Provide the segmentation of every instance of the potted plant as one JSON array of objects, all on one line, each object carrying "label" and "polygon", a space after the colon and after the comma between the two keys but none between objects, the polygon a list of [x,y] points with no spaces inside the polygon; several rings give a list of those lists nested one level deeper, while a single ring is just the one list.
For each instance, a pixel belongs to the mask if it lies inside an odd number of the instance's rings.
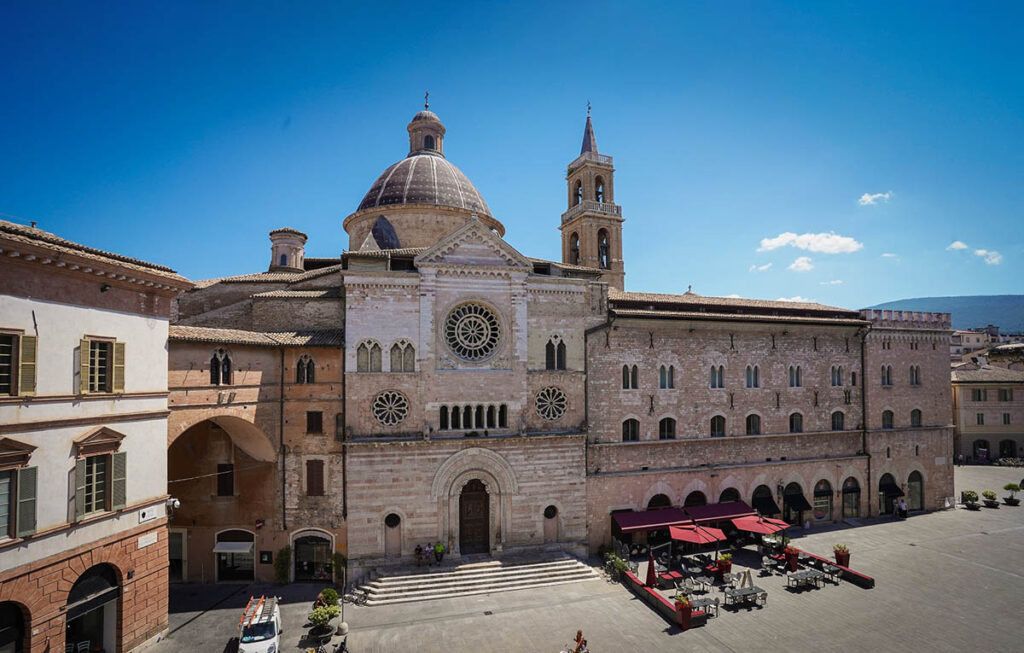
[{"label": "potted plant", "polygon": [[1020,500],[1015,497],[1015,493],[1022,490],[1019,484],[1013,483],[1005,484],[1003,489],[1009,492],[1010,496],[1002,498],[1005,504],[1011,506],[1019,506]]},{"label": "potted plant", "polygon": [[674,598],[677,617],[680,627],[684,630],[690,629],[691,624],[692,606],[688,598],[682,594],[677,594]]},{"label": "potted plant", "polygon": [[985,490],[982,494],[985,506],[991,508],[998,508],[1000,504],[997,499],[997,495],[994,491],[990,490]]},{"label": "potted plant", "polygon": [[849,565],[850,554],[848,546],[843,544],[835,544],[833,547],[834,556],[838,565],[848,567]]},{"label": "potted plant", "polygon": [[722,574],[731,573],[731,565],[732,553],[724,553],[719,556],[719,567]]},{"label": "potted plant", "polygon": [[798,567],[798,560],[799,552],[795,547],[787,546],[782,550],[786,558],[787,570],[791,572],[797,571]]},{"label": "potted plant", "polygon": [[327,606],[336,606],[338,603],[338,592],[334,589],[329,587],[322,590],[320,594],[324,601]]},{"label": "potted plant", "polygon": [[961,497],[965,507],[970,510],[980,510],[980,505],[978,502],[978,493],[973,490],[966,490],[962,492]]},{"label": "potted plant", "polygon": [[328,636],[332,631],[330,624],[331,620],[339,616],[341,612],[337,605],[328,605],[318,607],[311,611],[308,617],[308,621],[312,626],[309,632],[310,639],[319,639]]}]

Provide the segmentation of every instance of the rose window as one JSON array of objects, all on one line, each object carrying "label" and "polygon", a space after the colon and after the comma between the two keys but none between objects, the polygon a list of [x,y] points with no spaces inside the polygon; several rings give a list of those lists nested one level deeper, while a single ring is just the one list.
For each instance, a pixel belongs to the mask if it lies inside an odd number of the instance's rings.
[{"label": "rose window", "polygon": [[456,307],[450,312],[445,321],[444,332],[445,339],[450,349],[464,361],[482,361],[493,354],[499,342],[501,333],[499,320],[491,310],[482,305],[474,303],[467,303]]},{"label": "rose window", "polygon": [[551,421],[559,419],[565,412],[567,405],[567,398],[564,392],[560,389],[556,387],[547,387],[538,392],[535,403],[537,412],[543,419]]},{"label": "rose window", "polygon": [[385,391],[378,395],[374,400],[372,406],[374,418],[381,424],[385,426],[394,426],[402,422],[408,416],[409,405],[408,401],[404,395],[395,391]]}]

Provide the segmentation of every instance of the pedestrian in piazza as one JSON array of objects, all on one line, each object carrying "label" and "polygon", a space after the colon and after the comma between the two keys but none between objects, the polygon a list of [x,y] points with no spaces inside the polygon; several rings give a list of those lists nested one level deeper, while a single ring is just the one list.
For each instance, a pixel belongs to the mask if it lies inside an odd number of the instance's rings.
[{"label": "pedestrian in piazza", "polygon": [[422,562],[423,554],[423,548],[421,545],[417,544],[414,551],[415,562],[417,567],[421,566]]},{"label": "pedestrian in piazza", "polygon": [[428,567],[433,565],[433,563],[430,559],[429,555],[430,553],[434,548],[433,543],[428,542],[426,549],[427,561]]},{"label": "pedestrian in piazza", "polygon": [[444,545],[439,541],[434,547],[434,551],[437,564],[440,564],[442,561],[445,549]]}]

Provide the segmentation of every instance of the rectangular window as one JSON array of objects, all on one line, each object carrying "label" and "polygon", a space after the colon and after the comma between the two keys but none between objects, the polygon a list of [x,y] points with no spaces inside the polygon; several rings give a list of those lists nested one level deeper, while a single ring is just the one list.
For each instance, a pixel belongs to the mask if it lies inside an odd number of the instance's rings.
[{"label": "rectangular window", "polygon": [[1003,413],[1002,417],[1003,419],[1003,424],[1006,425],[1010,425],[1011,423],[1011,414],[1009,413]]},{"label": "rectangular window", "polygon": [[217,496],[234,496],[234,465],[229,463],[217,464]]},{"label": "rectangular window", "polygon": [[12,517],[14,512],[13,508],[14,492],[14,480],[15,472],[11,470],[0,471],[0,538],[9,537],[13,537],[13,521]]},{"label": "rectangular window", "polygon": [[987,389],[971,389],[971,397],[972,401],[987,401]]},{"label": "rectangular window", "polygon": [[35,394],[36,386],[37,337],[16,333],[0,333],[0,396],[29,396]]},{"label": "rectangular window", "polygon": [[982,413],[977,413],[976,416],[976,421],[977,425],[984,425],[984,414]]},{"label": "rectangular window", "polygon": [[15,354],[15,348],[17,340],[17,336],[10,334],[0,334],[0,395],[14,395],[16,391],[16,386],[15,381],[16,377],[15,370],[16,359]]},{"label": "rectangular window", "polygon": [[98,455],[85,458],[84,514],[107,510],[108,480],[108,471],[109,455]]},{"label": "rectangular window", "polygon": [[111,340],[85,338],[80,341],[80,390],[81,394],[90,393],[100,393],[123,392],[125,384],[125,343]]},{"label": "rectangular window", "polygon": [[1013,388],[1001,388],[998,392],[999,397],[999,401],[1004,402],[1013,400]]},{"label": "rectangular window", "polygon": [[306,460],[306,492],[307,496],[324,496],[324,462],[321,460]]},{"label": "rectangular window", "polygon": [[108,392],[108,386],[110,355],[110,343],[101,341],[91,341],[89,352],[89,369],[88,388],[89,392]]},{"label": "rectangular window", "polygon": [[306,431],[308,433],[318,434],[323,433],[322,418],[322,411],[306,411],[306,418],[307,422]]}]

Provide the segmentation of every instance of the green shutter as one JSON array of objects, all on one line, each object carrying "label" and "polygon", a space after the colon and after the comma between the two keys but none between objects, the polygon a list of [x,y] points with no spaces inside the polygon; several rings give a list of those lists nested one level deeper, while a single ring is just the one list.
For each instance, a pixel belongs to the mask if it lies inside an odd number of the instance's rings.
[{"label": "green shutter", "polygon": [[37,487],[38,467],[25,467],[18,470],[18,475],[16,527],[16,537],[25,537],[35,533],[37,524]]},{"label": "green shutter", "polygon": [[124,508],[126,504],[126,477],[127,467],[126,460],[127,452],[118,452],[111,455],[112,465],[111,490],[111,510],[115,510]]},{"label": "green shutter", "polygon": [[86,465],[86,461],[83,457],[76,461],[75,476],[75,521],[82,519],[85,515]]},{"label": "green shutter", "polygon": [[19,395],[35,395],[36,391],[37,371],[37,337],[21,335],[20,340],[19,371],[18,383],[17,387]]},{"label": "green shutter", "polygon": [[79,394],[87,394],[89,391],[90,353],[90,341],[86,339],[80,340],[80,379]]},{"label": "green shutter", "polygon": [[125,343],[121,342],[115,342],[113,346],[113,392],[119,392],[123,393],[125,388]]}]

